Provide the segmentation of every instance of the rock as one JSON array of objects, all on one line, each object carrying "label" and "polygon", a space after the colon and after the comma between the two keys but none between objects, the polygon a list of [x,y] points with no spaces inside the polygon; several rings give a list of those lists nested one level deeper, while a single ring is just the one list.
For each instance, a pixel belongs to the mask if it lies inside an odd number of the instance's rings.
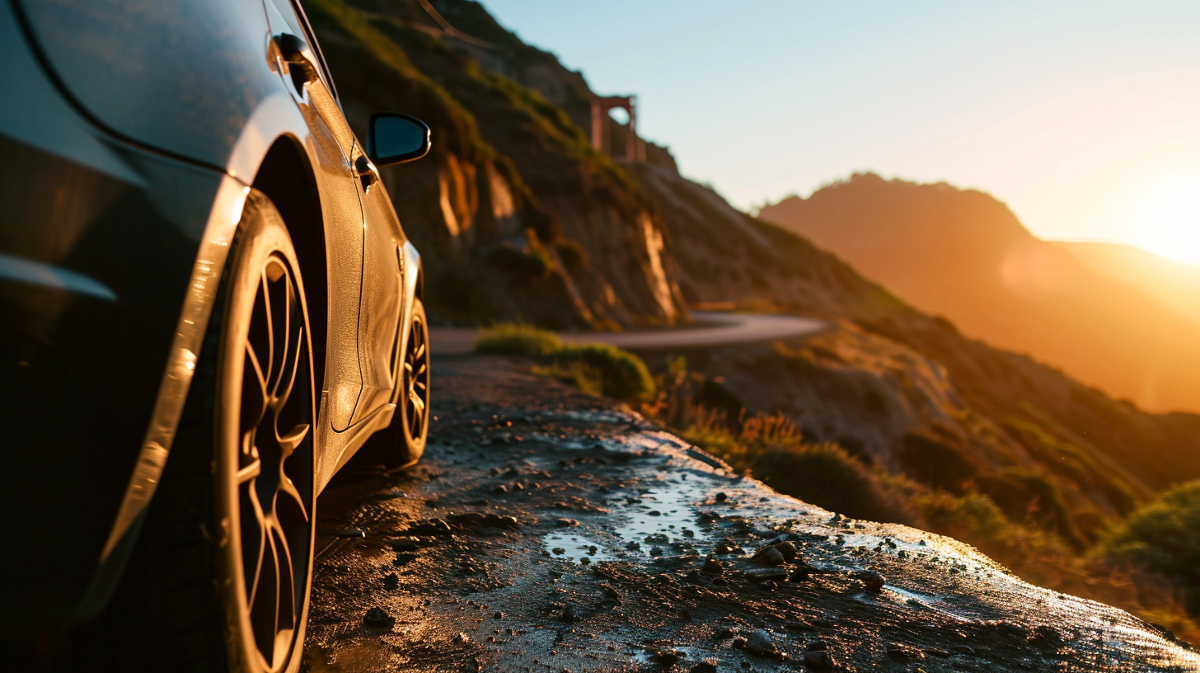
[{"label": "rock", "polygon": [[464,632],[460,632],[454,637],[453,642],[457,644],[464,644],[470,642],[471,640],[470,636]]},{"label": "rock", "polygon": [[395,619],[383,610],[377,607],[374,607],[367,611],[363,618],[363,623],[368,627],[390,628],[394,625]]},{"label": "rock", "polygon": [[649,553],[653,557],[657,557],[663,555],[663,550],[658,547],[652,547]]},{"label": "rock", "polygon": [[760,568],[747,570],[745,574],[747,578],[753,581],[761,582],[772,581],[785,581],[788,577],[788,571],[783,568]]},{"label": "rock", "polygon": [[727,494],[723,492],[717,492],[714,499],[718,502],[726,502],[728,498]]},{"label": "rock", "polygon": [[656,510],[650,510],[648,513],[649,516],[661,516],[662,514],[660,511]]},{"label": "rock", "polygon": [[342,530],[335,534],[337,537],[346,538],[366,538],[366,533],[362,529],[354,527],[349,527]]},{"label": "rock", "polygon": [[397,552],[414,552],[419,550],[422,546],[419,541],[409,538],[400,538],[392,541],[390,545],[393,550]]},{"label": "rock", "polygon": [[396,573],[390,573],[383,578],[383,585],[386,590],[394,590],[398,588],[399,581]]},{"label": "rock", "polygon": [[559,518],[556,522],[557,526],[561,528],[579,526],[580,522],[577,520],[566,518]]},{"label": "rock", "polygon": [[834,668],[834,662],[830,654],[827,650],[819,650],[815,651],[809,651],[805,652],[803,657],[805,666],[810,669],[823,670],[829,670]]},{"label": "rock", "polygon": [[397,552],[396,556],[393,560],[393,565],[397,567],[403,566],[415,561],[418,557],[417,553],[409,552]]},{"label": "rock", "polygon": [[431,518],[409,527],[404,533],[408,535],[424,535],[437,536],[450,534],[452,530],[449,524],[444,520],[440,518]]},{"label": "rock", "polygon": [[875,593],[879,593],[882,589],[885,583],[885,577],[878,572],[871,570],[859,570],[852,573],[853,577],[863,582],[869,592]]},{"label": "rock", "polygon": [[666,669],[670,668],[680,661],[681,657],[675,648],[666,648],[655,651],[653,655],[654,660],[662,667]]},{"label": "rock", "polygon": [[694,665],[689,669],[689,673],[716,673],[717,669],[717,664],[715,660],[705,660]]},{"label": "rock", "polygon": [[493,617],[496,619],[503,619],[505,615],[503,614],[505,613],[501,612],[498,611],[494,613]]},{"label": "rock", "polygon": [[741,547],[734,544],[727,540],[724,540],[716,545],[714,551],[716,554],[723,555],[739,553],[739,555],[743,551]]},{"label": "rock", "polygon": [[503,484],[498,484],[493,490],[494,493],[499,494],[505,494],[508,492],[508,488]]},{"label": "rock", "polygon": [[762,630],[755,630],[746,639],[746,649],[752,653],[761,656],[781,659],[786,656],[778,648],[773,641],[773,636],[770,631]]},{"label": "rock", "polygon": [[701,572],[711,575],[722,575],[725,570],[724,564],[715,558],[709,557],[705,562]]},{"label": "rock", "polygon": [[578,617],[577,610],[573,604],[568,604],[562,609],[561,617],[564,622],[573,623],[577,621]]},{"label": "rock", "polygon": [[492,513],[469,512],[460,514],[451,514],[446,517],[447,522],[454,527],[465,529],[497,528],[502,529],[519,529],[519,521],[513,516],[503,516]]},{"label": "rock", "polygon": [[783,566],[786,562],[785,558],[774,546],[768,546],[758,551],[752,558],[756,563],[765,566],[772,567]]},{"label": "rock", "polygon": [[797,558],[798,552],[795,546],[790,541],[782,541],[773,545],[774,549],[778,551],[783,557],[786,562],[791,563]]}]

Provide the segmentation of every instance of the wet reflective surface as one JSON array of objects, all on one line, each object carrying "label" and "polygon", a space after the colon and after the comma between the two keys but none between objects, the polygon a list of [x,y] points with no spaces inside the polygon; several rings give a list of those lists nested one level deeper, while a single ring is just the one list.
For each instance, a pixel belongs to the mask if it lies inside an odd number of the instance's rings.
[{"label": "wet reflective surface", "polygon": [[[426,458],[415,472],[390,474],[364,466],[333,483],[321,502],[327,516],[318,558],[308,656],[313,671],[454,670],[689,670],[708,661],[721,670],[925,670],[1176,671],[1200,668],[1198,654],[1157,628],[1116,609],[1026,584],[965,544],[909,528],[850,520],[773,492],[756,481],[731,475],[717,461],[603,402],[523,374],[504,361],[469,358],[435,363],[435,421]],[[763,563],[755,552],[785,542],[798,553],[791,561]],[[366,538],[346,540],[333,535],[348,525],[364,530]]]}]

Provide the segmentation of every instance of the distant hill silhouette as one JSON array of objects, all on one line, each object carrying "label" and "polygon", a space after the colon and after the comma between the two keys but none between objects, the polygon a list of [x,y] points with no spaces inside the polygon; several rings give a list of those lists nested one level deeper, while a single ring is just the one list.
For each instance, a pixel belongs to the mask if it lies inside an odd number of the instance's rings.
[{"label": "distant hill silhouette", "polygon": [[1200,410],[1200,327],[1145,292],[1097,271],[1077,256],[1086,253],[1036,238],[1025,229],[1005,204],[980,191],[959,189],[944,183],[922,184],[882,178],[868,172],[822,188],[808,198],[790,197],[760,210],[760,216],[803,235],[847,260],[852,266],[922,310],[948,317],[967,334],[1001,347],[1024,352],[1060,368],[1073,377],[1152,410]]},{"label": "distant hill silhouette", "polygon": [[1200,264],[1191,264],[1167,258],[1137,247],[1115,243],[1071,241],[1058,243],[1095,271],[1139,289],[1157,300],[1163,305],[1200,324]]}]

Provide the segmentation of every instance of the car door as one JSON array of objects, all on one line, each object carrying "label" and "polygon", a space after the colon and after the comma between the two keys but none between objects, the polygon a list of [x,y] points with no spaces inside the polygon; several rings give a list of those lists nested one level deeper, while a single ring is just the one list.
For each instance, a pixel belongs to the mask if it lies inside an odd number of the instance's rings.
[{"label": "car door", "polygon": [[375,169],[357,144],[354,148],[354,160],[362,177],[358,183],[364,218],[363,288],[359,310],[360,368],[363,378],[363,391],[352,422],[356,423],[377,412],[391,401],[399,376],[396,367],[406,334],[401,324],[404,313],[404,277],[406,264],[403,233],[391,202]]},{"label": "car door", "polygon": [[[325,376],[321,403],[322,423],[328,422],[338,433],[348,428],[361,395],[363,383],[359,354],[358,316],[362,286],[364,232],[362,211],[352,153],[356,145],[355,137],[344,118],[311,36],[289,0],[264,0],[271,34],[271,50],[279,64],[279,73],[293,94],[295,103],[305,118],[311,134],[305,141],[309,155],[315,157],[314,165],[326,231],[329,299]],[[299,66],[285,63],[288,58],[304,58]]]}]

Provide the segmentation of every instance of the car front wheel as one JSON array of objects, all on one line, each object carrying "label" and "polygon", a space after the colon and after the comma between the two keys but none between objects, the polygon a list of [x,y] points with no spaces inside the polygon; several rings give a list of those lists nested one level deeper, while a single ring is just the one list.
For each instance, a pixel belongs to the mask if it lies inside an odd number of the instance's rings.
[{"label": "car front wheel", "polygon": [[123,641],[140,644],[109,657],[119,670],[234,671],[241,673],[292,673],[300,668],[310,595],[315,517],[315,398],[308,312],[296,254],[280,213],[263,194],[251,191],[230,252],[185,409],[165,471],[112,611]]}]

